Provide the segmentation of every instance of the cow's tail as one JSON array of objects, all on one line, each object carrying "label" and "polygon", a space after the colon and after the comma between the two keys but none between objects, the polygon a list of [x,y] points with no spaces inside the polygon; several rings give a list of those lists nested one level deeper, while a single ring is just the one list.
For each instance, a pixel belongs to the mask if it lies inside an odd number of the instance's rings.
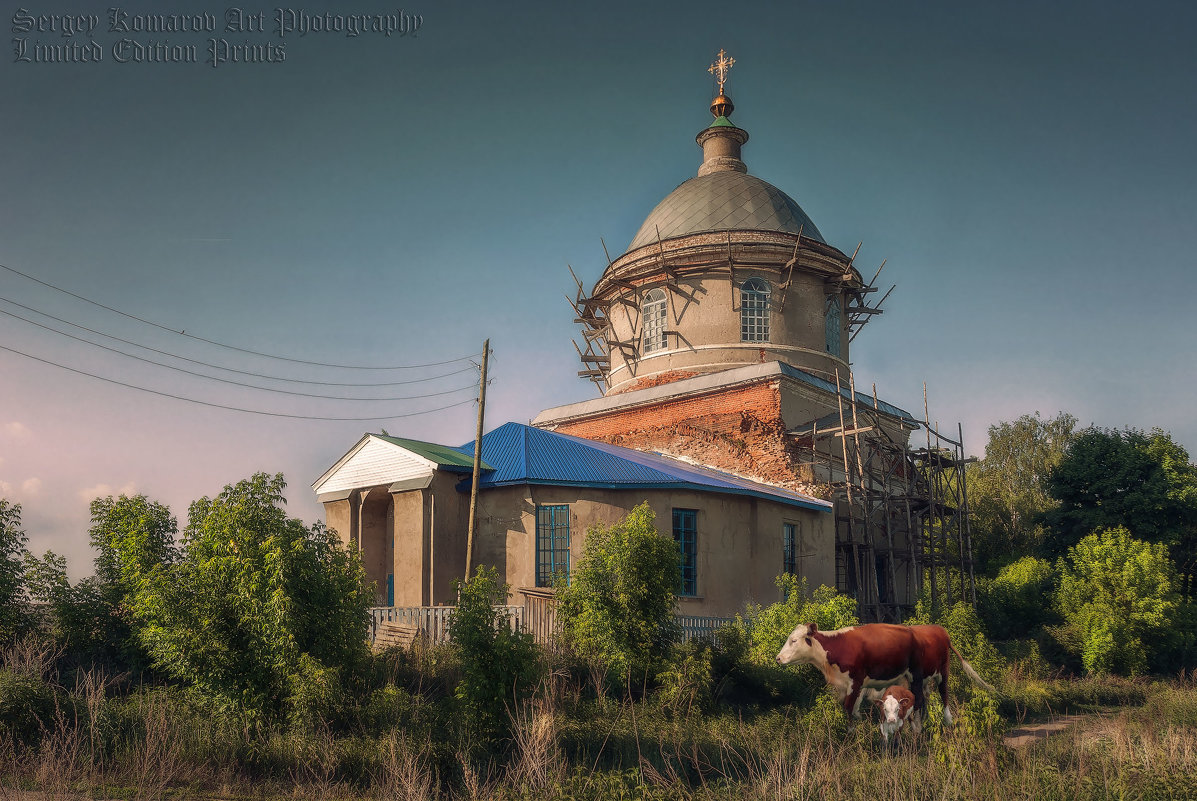
[{"label": "cow's tail", "polygon": [[985,681],[979,675],[952,644],[949,642],[949,647],[959,660],[964,671],[971,680],[987,691],[992,693],[997,694],[996,689]]}]

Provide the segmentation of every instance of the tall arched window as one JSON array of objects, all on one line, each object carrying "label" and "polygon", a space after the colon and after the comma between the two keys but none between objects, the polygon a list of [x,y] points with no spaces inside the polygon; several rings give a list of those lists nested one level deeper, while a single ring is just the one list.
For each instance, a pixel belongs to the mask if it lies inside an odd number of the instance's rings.
[{"label": "tall arched window", "polygon": [[769,321],[770,291],[768,283],[760,278],[751,278],[743,283],[741,289],[741,341],[746,342],[769,342]]},{"label": "tall arched window", "polygon": [[642,353],[649,353],[660,350],[664,350],[667,346],[666,321],[666,293],[661,288],[651,290],[645,294],[642,303],[643,336],[642,343]]},{"label": "tall arched window", "polygon": [[825,339],[827,352],[837,357],[841,357],[841,347],[842,315],[839,296],[832,296],[828,300],[825,318]]}]

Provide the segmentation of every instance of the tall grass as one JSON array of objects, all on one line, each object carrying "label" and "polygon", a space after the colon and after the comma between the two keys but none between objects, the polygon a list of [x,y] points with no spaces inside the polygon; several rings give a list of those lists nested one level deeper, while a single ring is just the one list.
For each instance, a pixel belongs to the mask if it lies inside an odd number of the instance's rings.
[{"label": "tall grass", "polygon": [[457,721],[448,688],[452,686],[453,661],[433,651],[382,657],[355,707],[339,710],[336,725],[286,725],[255,732],[168,687],[127,689],[119,677],[84,671],[65,679],[54,672],[54,652],[26,644],[0,655],[0,703],[7,712],[0,720],[0,797],[14,790],[38,790],[47,798],[96,797],[139,799],[252,797],[326,799],[666,799],[836,799],[1197,798],[1197,676],[1186,675],[1169,682],[1023,679],[1006,683],[1010,719],[1066,710],[1091,712],[1068,732],[1013,751],[999,738],[929,725],[921,737],[903,729],[893,750],[884,750],[875,724],[849,727],[828,695],[812,705],[774,705],[758,708],[700,705],[675,692],[619,700],[596,693],[584,671],[550,670],[536,694],[510,710],[512,738],[505,748],[480,760]]}]

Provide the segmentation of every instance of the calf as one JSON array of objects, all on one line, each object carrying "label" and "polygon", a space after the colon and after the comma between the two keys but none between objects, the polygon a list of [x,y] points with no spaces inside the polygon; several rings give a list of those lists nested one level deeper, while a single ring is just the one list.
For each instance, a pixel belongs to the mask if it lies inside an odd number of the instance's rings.
[{"label": "calf", "polygon": [[[881,729],[885,744],[889,745],[889,738],[897,733],[912,714],[915,698],[911,691],[901,686],[892,686],[887,688],[881,696],[874,701],[882,716]],[[919,722],[918,713],[913,713],[912,726],[917,733],[919,729]]]}]

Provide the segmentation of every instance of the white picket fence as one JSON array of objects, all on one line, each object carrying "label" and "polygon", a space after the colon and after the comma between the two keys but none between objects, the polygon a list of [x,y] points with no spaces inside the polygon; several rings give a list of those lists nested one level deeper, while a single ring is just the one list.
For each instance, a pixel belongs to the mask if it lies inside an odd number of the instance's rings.
[{"label": "white picket fence", "polygon": [[[449,625],[456,606],[424,606],[422,607],[375,607],[370,609],[371,621],[369,636],[372,644],[380,624],[393,622],[417,627],[423,636],[433,643],[447,642],[449,638]],[[501,606],[495,608],[506,612],[514,627],[521,630],[525,629],[525,608],[521,606]]]},{"label": "white picket fence", "polygon": [[[392,622],[417,627],[429,643],[443,643],[449,641],[449,625],[456,606],[424,606],[419,607],[375,607],[370,609],[371,621],[369,635],[372,644],[375,638],[380,624]],[[554,605],[530,597],[528,605],[508,605],[495,607],[507,614],[514,628],[531,633],[538,643],[546,644],[550,642],[556,623]],[[705,616],[679,615],[675,617],[681,629],[683,640],[711,637],[718,628],[732,622],[731,618]]]},{"label": "white picket fence", "polygon": [[706,616],[677,615],[676,619],[682,630],[682,640],[687,641],[694,639],[711,639],[718,629],[733,622],[733,618]]}]

